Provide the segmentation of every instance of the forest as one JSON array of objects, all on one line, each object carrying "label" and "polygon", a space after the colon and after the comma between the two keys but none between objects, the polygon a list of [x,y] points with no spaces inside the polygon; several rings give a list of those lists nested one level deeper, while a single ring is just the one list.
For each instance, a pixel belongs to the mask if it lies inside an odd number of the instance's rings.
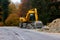
[{"label": "forest", "polygon": [[44,25],[46,25],[51,22],[55,19],[60,18],[60,1],[58,0],[21,0],[21,3],[20,4],[16,3],[16,6],[13,2],[12,4],[9,0],[0,0],[0,25],[3,26],[1,25],[12,26],[18,26],[19,24],[19,17],[21,16],[25,16],[29,9],[37,8],[39,17],[39,20],[43,22]]}]

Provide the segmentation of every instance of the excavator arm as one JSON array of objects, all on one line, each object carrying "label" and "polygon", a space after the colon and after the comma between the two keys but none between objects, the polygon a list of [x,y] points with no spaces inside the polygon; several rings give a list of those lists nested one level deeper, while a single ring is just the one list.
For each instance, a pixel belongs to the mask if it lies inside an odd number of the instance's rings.
[{"label": "excavator arm", "polygon": [[[38,21],[38,17],[37,10],[35,7],[35,9],[29,10],[26,16],[26,20],[31,21],[29,20],[30,18],[30,14],[33,14],[34,14],[35,18],[35,21]],[[33,15],[32,15],[32,16],[33,16]]]}]

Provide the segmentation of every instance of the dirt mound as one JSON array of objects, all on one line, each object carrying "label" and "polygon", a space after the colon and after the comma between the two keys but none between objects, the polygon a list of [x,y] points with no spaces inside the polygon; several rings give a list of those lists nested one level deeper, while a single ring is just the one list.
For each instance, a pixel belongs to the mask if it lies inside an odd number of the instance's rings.
[{"label": "dirt mound", "polygon": [[48,25],[50,27],[60,27],[60,19],[56,19],[52,21],[53,22]]},{"label": "dirt mound", "polygon": [[54,32],[60,32],[60,18],[54,20],[47,26],[49,27],[49,31]]}]

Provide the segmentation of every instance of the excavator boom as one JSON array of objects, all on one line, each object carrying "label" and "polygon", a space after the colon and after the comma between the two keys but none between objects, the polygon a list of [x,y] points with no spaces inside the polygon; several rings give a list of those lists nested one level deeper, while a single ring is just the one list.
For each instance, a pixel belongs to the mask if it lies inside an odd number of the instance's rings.
[{"label": "excavator boom", "polygon": [[26,19],[29,21],[30,14],[34,14],[35,17],[35,21],[38,21],[38,17],[37,10],[35,7],[35,9],[29,10],[26,16]]}]

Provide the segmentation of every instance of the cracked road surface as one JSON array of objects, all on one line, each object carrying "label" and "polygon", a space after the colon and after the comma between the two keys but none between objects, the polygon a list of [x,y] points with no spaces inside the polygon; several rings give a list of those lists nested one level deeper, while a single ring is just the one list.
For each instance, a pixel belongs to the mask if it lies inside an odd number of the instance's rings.
[{"label": "cracked road surface", "polygon": [[53,34],[48,34],[43,32],[39,32],[28,29],[23,29],[15,27],[0,27],[0,40],[60,40],[60,34],[58,35],[53,35],[55,34],[51,35]]}]

